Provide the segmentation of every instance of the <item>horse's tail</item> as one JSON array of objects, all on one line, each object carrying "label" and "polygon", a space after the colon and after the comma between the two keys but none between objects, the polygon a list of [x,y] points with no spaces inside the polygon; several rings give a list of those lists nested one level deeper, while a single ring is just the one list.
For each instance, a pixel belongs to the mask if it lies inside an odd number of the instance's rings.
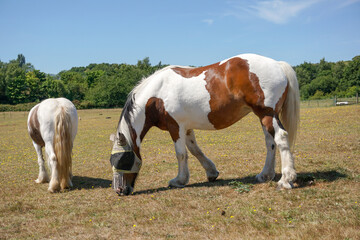
[{"label": "horse's tail", "polygon": [[72,150],[72,144],[71,133],[72,125],[70,115],[67,110],[65,106],[60,106],[55,113],[55,128],[54,145],[54,149],[57,160],[57,166],[59,177],[60,182],[60,186],[62,190],[68,187],[69,183],[70,175],[72,164],[72,158],[71,154]]},{"label": "horse's tail", "polygon": [[300,100],[299,87],[295,71],[288,63],[284,62],[279,62],[288,80],[288,92],[284,103],[282,107],[280,115],[280,119],[286,130],[288,132],[290,148],[293,149],[295,144],[296,135],[299,123],[300,117]]}]

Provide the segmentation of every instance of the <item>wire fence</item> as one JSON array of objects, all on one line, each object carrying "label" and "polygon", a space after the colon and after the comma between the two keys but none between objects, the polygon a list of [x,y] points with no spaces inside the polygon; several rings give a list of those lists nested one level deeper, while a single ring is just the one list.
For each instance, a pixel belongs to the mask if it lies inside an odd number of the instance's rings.
[{"label": "wire fence", "polygon": [[334,98],[327,99],[311,100],[307,100],[301,101],[300,107],[303,108],[325,107],[349,105],[358,104],[359,104],[359,95],[357,94],[356,96],[348,98],[339,98],[336,96],[332,97]]}]

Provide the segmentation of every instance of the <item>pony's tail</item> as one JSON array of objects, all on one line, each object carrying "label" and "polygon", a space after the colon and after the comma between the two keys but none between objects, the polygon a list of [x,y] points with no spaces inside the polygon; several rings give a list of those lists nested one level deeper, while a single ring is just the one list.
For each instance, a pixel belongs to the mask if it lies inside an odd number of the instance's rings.
[{"label": "pony's tail", "polygon": [[280,113],[280,119],[285,129],[288,133],[289,139],[290,149],[293,149],[295,145],[296,135],[300,120],[300,100],[299,87],[295,71],[288,63],[284,62],[279,62],[288,80],[288,92]]},{"label": "pony's tail", "polygon": [[54,149],[57,160],[57,168],[59,176],[61,190],[62,190],[69,186],[69,182],[71,169],[72,165],[72,158],[71,154],[72,150],[71,131],[72,128],[71,123],[70,115],[67,111],[65,107],[61,106],[57,110],[55,114],[55,128],[54,145]]}]

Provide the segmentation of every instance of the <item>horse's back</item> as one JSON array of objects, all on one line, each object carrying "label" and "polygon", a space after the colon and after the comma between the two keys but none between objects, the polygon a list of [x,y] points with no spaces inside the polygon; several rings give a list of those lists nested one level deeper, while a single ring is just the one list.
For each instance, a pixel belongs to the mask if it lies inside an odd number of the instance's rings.
[{"label": "horse's back", "polygon": [[[31,129],[31,121],[38,121],[38,131],[40,132],[44,142],[52,142],[54,137],[55,122],[56,114],[57,116],[62,109],[66,111],[70,118],[72,129],[71,128],[72,136],[74,139],[77,132],[77,128],[78,122],[76,109],[72,102],[65,98],[51,98],[45,100],[38,104],[30,111],[28,119],[28,124],[29,132]],[[36,113],[36,116],[33,114]]]},{"label": "horse's back", "polygon": [[202,67],[195,68],[175,66],[171,66],[154,74],[142,84],[144,88],[139,87],[139,91],[135,94],[142,104],[146,105],[148,99],[155,97],[161,99],[164,104],[164,109],[179,123],[183,124],[186,128],[201,129],[220,129],[230,126],[255,109],[264,108],[276,109],[279,99],[283,99],[288,82],[279,62],[269,58],[254,54],[242,54],[214,64]]}]

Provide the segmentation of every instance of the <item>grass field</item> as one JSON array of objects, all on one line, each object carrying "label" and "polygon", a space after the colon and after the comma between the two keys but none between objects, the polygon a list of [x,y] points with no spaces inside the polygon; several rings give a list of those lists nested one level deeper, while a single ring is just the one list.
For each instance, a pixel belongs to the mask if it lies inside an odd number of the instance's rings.
[{"label": "grass field", "polygon": [[[293,190],[277,191],[275,181],[258,185],[254,178],[262,169],[266,155],[263,133],[258,120],[252,113],[230,128],[219,131],[196,131],[197,140],[206,155],[214,161],[221,175],[215,183],[207,183],[204,171],[196,159],[189,155],[190,183],[183,189],[167,189],[168,181],[177,175],[177,162],[169,133],[153,128],[146,137],[142,148],[143,164],[135,189],[135,195],[119,198],[110,187],[112,174],[109,161],[111,146],[109,135],[114,132],[120,115],[120,110],[84,110],[78,111],[80,117],[78,134],[74,144],[73,159],[74,189],[61,193],[51,194],[47,192],[48,184],[35,184],[38,172],[37,158],[26,128],[27,112],[0,113],[0,239],[277,239],[360,239],[360,106],[350,106],[301,109],[301,124],[295,151],[295,160],[298,179]],[[279,154],[277,154],[276,180],[280,178]]]}]

